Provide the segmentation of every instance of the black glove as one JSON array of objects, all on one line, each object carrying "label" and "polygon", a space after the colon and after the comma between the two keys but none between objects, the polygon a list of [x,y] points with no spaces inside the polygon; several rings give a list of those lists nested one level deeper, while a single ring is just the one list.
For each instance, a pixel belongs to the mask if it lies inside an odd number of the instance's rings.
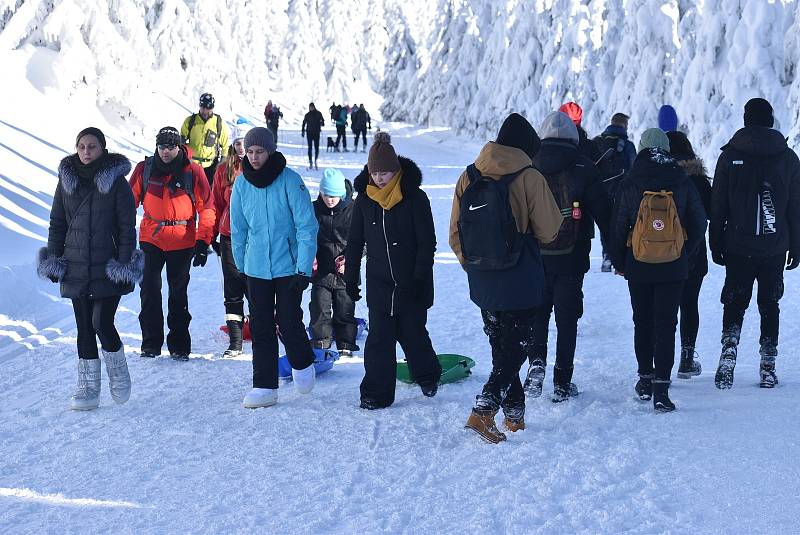
[{"label": "black glove", "polygon": [[305,132],[301,131],[301,138],[304,137],[305,137]]},{"label": "black glove", "polygon": [[221,246],[219,240],[215,240],[210,243],[211,247],[215,253],[216,255],[220,256],[221,254]]},{"label": "black glove", "polygon": [[208,246],[205,242],[201,240],[197,240],[194,249],[194,259],[192,264],[194,267],[201,266],[205,266],[207,260],[207,256]]},{"label": "black glove", "polygon": [[800,254],[794,251],[790,250],[788,253],[786,263],[786,270],[792,270],[800,266]]},{"label": "black glove", "polygon": [[355,302],[360,300],[361,298],[359,286],[358,284],[350,283],[346,283],[346,292],[348,296],[351,300]]},{"label": "black glove", "polygon": [[712,250],[712,261],[716,264],[721,266],[725,266],[725,261],[724,254],[720,251],[716,251]]},{"label": "black glove", "polygon": [[59,283],[60,282],[58,278],[54,275],[50,275],[47,277],[51,282],[55,283]]},{"label": "black glove", "polygon": [[302,293],[309,286],[310,282],[310,277],[302,273],[299,273],[292,276],[290,282],[290,289],[298,293]]}]

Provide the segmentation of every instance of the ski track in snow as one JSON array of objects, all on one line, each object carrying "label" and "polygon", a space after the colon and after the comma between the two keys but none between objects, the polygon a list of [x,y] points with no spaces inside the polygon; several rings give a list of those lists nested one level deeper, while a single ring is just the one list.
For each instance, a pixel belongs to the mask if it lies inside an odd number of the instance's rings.
[{"label": "ski track in snow", "polygon": [[[0,275],[0,520],[4,533],[240,533],[257,531],[288,533],[746,533],[796,531],[799,497],[797,458],[800,451],[795,409],[800,373],[795,353],[797,335],[797,292],[789,275],[783,306],[779,388],[769,392],[758,388],[758,319],[754,302],[746,317],[734,389],[724,393],[713,388],[721,315],[718,298],[724,272],[714,265],[701,293],[702,320],[698,349],[705,371],[698,379],[674,381],[671,394],[679,410],[669,415],[655,415],[650,404],[633,399],[636,370],[627,287],[623,279],[599,272],[597,242],[585,287],[585,315],[580,324],[575,376],[582,396],[559,405],[550,403],[552,364],[542,398],[528,401],[526,431],[510,435],[507,443],[491,447],[461,428],[490,368],[490,354],[478,311],[469,300],[465,276],[446,244],[451,192],[461,168],[473,160],[481,144],[403,125],[394,137],[398,152],[418,161],[434,211],[438,241],[435,307],[429,312],[429,328],[436,350],[470,355],[478,361],[469,380],[442,387],[435,399],[425,399],[416,387],[397,383],[397,403],[387,410],[369,412],[358,409],[358,385],[364,369],[360,358],[341,359],[308,397],[295,393],[290,382],[281,385],[277,407],[246,411],[240,404],[251,383],[250,357],[219,359],[227,339],[218,329],[223,320],[220,264],[214,255],[205,268],[193,268],[190,288],[193,352],[189,363],[139,359],[138,291],[123,298],[116,321],[128,353],[134,391],[128,404],[115,406],[108,395],[105,371],[100,409],[86,413],[69,411],[67,402],[75,383],[75,327],[69,302],[58,298],[56,287],[35,278],[29,246]],[[305,146],[297,131],[281,130],[280,144],[292,166],[303,174],[314,196],[321,172],[305,171]],[[366,153],[322,154],[321,162],[335,162],[352,180],[366,160]],[[55,150],[37,164],[53,169],[62,154]],[[22,142],[6,128],[1,139]],[[358,303],[358,316],[366,316],[364,301]],[[551,328],[551,362],[555,339]]]}]

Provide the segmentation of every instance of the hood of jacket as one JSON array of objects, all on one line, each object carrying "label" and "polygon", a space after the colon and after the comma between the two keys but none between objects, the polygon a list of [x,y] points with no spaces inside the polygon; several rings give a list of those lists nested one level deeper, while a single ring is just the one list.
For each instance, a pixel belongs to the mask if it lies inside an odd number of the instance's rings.
[{"label": "hood of jacket", "polygon": [[[421,171],[415,162],[403,156],[398,157],[403,175],[401,181],[401,190],[404,196],[414,190],[419,189],[422,183],[422,175]],[[366,164],[361,173],[355,178],[354,185],[354,190],[360,194],[365,192],[370,180],[370,176]]]},{"label": "hood of jacket", "polygon": [[648,190],[670,189],[687,181],[688,177],[683,168],[679,165],[677,160],[668,153],[660,149],[650,148],[639,152],[629,173],[629,177],[632,181]]},{"label": "hood of jacket", "polygon": [[787,147],[787,141],[780,132],[771,128],[758,126],[744,127],[737,131],[728,143],[722,149],[732,148],[749,155],[758,156],[773,156],[781,153],[785,151]]},{"label": "hood of jacket", "polygon": [[692,176],[701,176],[705,177],[708,176],[703,160],[699,158],[693,158],[695,159],[678,160],[678,165],[683,168],[687,175]]},{"label": "hood of jacket", "polygon": [[601,135],[611,135],[619,137],[623,139],[627,140],[628,138],[627,130],[625,128],[615,125],[608,125]]},{"label": "hood of jacket", "polygon": [[534,166],[540,171],[545,174],[555,174],[572,167],[578,158],[579,154],[577,145],[566,140],[548,138],[543,140],[540,148],[533,161]]},{"label": "hood of jacket", "polygon": [[532,165],[531,160],[525,152],[521,149],[500,144],[490,141],[483,147],[474,163],[476,167],[483,175],[495,178],[499,178],[504,175],[514,173],[524,168]]},{"label": "hood of jacket", "polygon": [[287,162],[284,156],[279,152],[275,152],[269,156],[267,162],[259,169],[255,170],[252,166],[246,157],[242,159],[242,173],[247,181],[257,188],[263,189],[273,183],[286,167]]},{"label": "hood of jacket", "polygon": [[[95,184],[101,194],[107,194],[111,189],[114,183],[119,176],[125,176],[129,174],[132,168],[131,162],[125,156],[115,153],[108,153],[101,164],[94,178]],[[77,188],[80,180],[76,168],[78,160],[77,154],[73,154],[62,159],[59,165],[58,172],[63,188],[66,193],[71,195]]]}]

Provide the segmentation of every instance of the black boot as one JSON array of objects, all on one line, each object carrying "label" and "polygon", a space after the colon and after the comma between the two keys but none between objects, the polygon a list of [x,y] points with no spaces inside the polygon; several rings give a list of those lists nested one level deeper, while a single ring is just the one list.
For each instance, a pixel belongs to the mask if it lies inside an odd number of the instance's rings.
[{"label": "black boot", "polygon": [[243,328],[243,321],[233,320],[227,320],[226,324],[228,328],[229,336],[229,348],[223,353],[223,357],[231,357],[240,355],[242,352]]},{"label": "black boot", "polygon": [[715,377],[715,386],[719,389],[729,389],[732,387],[734,378],[734,369],[736,364],[737,352],[737,346],[733,345],[725,345],[722,350],[718,367]]},{"label": "black boot", "polygon": [[538,359],[531,362],[523,385],[523,389],[526,395],[532,398],[536,398],[541,396],[545,374],[545,364],[543,360],[538,360]]},{"label": "black boot", "polygon": [[652,399],[653,389],[652,383],[654,375],[650,374],[651,375],[641,375],[635,386],[635,391],[640,400],[644,401],[648,401]]},{"label": "black boot", "polygon": [[654,380],[652,384],[652,397],[655,411],[660,412],[669,412],[674,411],[676,407],[669,397],[668,392],[670,384],[670,381]]},{"label": "black boot", "polygon": [[692,377],[700,375],[702,368],[700,362],[694,359],[695,351],[693,346],[682,346],[679,367],[677,373],[677,378],[688,379]]},{"label": "black boot", "polygon": [[779,383],[775,372],[775,360],[777,356],[777,349],[774,345],[762,346],[760,352],[761,357],[760,366],[760,388],[773,388]]}]

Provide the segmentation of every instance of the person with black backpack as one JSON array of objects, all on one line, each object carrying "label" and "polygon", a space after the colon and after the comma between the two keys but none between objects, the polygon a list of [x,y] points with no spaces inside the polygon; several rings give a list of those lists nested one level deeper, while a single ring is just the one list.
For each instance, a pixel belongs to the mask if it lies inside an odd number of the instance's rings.
[{"label": "person with black backpack", "polygon": [[614,268],[628,280],[634,323],[634,347],[638,365],[639,379],[634,388],[640,400],[652,400],[656,412],[668,412],[676,409],[668,394],[675,354],[675,335],[683,285],[689,274],[689,259],[704,238],[706,227],[706,215],[697,190],[670,152],[669,139],[661,129],[651,127],[642,134],[638,154],[631,169],[619,186],[613,212],[609,240]]},{"label": "person with black backpack", "polygon": [[778,382],[775,372],[779,326],[779,303],[784,291],[783,270],[792,270],[800,266],[800,161],[780,132],[774,129],[773,109],[767,100],[754,97],[744,107],[744,125],[722,149],[714,175],[709,241],[713,262],[725,266],[726,276],[721,298],[723,313],[720,362],[715,377],[716,388],[731,389],[744,314],[750,301],[754,282],[758,281],[757,303],[761,318],[760,345],[760,387],[773,388]]},{"label": "person with black backpack", "polygon": [[[614,203],[615,191],[625,175],[632,166],[636,155],[636,149],[634,145],[628,138],[627,130],[629,117],[623,113],[615,113],[612,117],[610,125],[598,136],[593,139],[601,157],[595,162],[601,173],[601,178],[612,203]],[[603,258],[601,270],[605,272],[612,272],[612,264],[608,243],[604,241],[601,234],[601,242],[603,249]]]},{"label": "person with black backpack", "polygon": [[540,244],[545,278],[542,304],[536,308],[534,327],[534,345],[523,390],[531,397],[541,396],[547,358],[548,331],[551,314],[554,310],[557,330],[556,361],[553,370],[553,402],[561,402],[578,395],[578,389],[572,382],[574,357],[577,337],[577,324],[583,313],[583,280],[590,267],[589,255],[596,221],[603,236],[608,232],[611,208],[598,171],[593,162],[581,154],[579,149],[580,135],[574,123],[565,113],[558,111],[548,114],[541,126],[542,145],[533,160],[533,166],[544,176],[560,210],[562,221],[556,240]]},{"label": "person with black backpack", "polygon": [[506,429],[512,432],[524,429],[525,397],[519,375],[522,364],[531,356],[535,308],[541,304],[544,275],[538,242],[547,243],[556,238],[563,219],[545,179],[532,165],[532,160],[541,143],[534,129],[523,116],[513,113],[505,119],[495,142],[486,143],[475,161],[461,174],[455,188],[449,228],[449,244],[467,274],[471,299],[481,310],[484,328],[492,349],[492,371],[467,420],[465,427],[473,430],[489,443],[497,443],[507,439],[495,424],[495,415],[502,407]]},{"label": "person with black backpack", "polygon": [[[313,169],[318,170],[317,162],[319,154],[319,145],[321,130],[325,123],[321,112],[317,110],[313,102],[309,104],[309,110],[304,117],[301,128],[301,137],[306,137],[308,149],[309,170]],[[313,161],[312,158],[312,145],[313,147]]]},{"label": "person with black backpack", "polygon": [[212,186],[217,165],[224,156],[223,152],[230,144],[228,127],[220,115],[214,113],[215,99],[210,93],[203,93],[200,97],[199,110],[185,119],[181,128],[181,137],[191,151],[191,160],[202,167],[207,178],[209,189]]}]

